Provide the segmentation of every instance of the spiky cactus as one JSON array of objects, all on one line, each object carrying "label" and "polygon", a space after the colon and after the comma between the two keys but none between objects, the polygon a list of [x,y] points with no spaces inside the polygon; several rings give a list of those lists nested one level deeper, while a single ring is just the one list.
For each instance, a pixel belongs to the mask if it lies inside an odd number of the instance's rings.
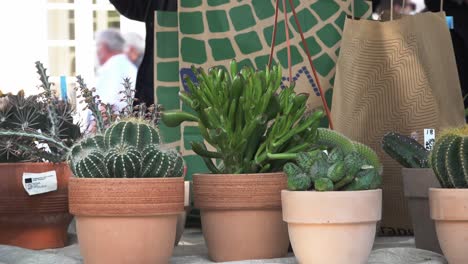
[{"label": "spiky cactus", "polygon": [[294,163],[287,163],[283,169],[288,177],[288,189],[296,191],[301,191],[313,189],[317,191],[345,191],[375,189],[381,185],[382,180],[380,175],[381,165],[376,154],[373,150],[362,144],[352,141],[340,133],[326,129],[319,129],[317,143],[331,151],[327,154],[321,150],[299,153]]},{"label": "spiky cactus", "polygon": [[94,135],[77,143],[72,147],[68,157],[69,164],[76,177],[116,178],[159,177],[179,177],[183,176],[184,168],[184,163],[182,158],[176,151],[163,148],[160,144],[160,138],[157,129],[150,123],[140,119],[134,118],[114,123],[106,130],[104,136],[98,135]]},{"label": "spiky cactus", "polygon": [[424,148],[421,144],[414,139],[394,132],[390,132],[385,135],[382,141],[382,147],[385,152],[391,157],[398,162],[404,167],[409,168],[429,168],[428,158],[429,160],[429,151]]},{"label": "spiky cactus", "polygon": [[0,162],[41,161],[60,162],[65,160],[67,151],[72,144],[81,137],[80,129],[79,125],[73,122],[73,110],[69,103],[61,100],[57,97],[52,89],[53,84],[49,82],[46,70],[40,62],[36,62],[36,68],[40,78],[42,92],[38,95],[26,97],[22,90],[16,95],[9,94],[5,95],[0,93]]},{"label": "spiky cactus", "polygon": [[429,161],[430,165],[434,171],[440,183],[443,188],[468,188],[468,124],[463,127],[457,128],[444,131],[439,138],[436,139],[433,149],[430,154]]}]

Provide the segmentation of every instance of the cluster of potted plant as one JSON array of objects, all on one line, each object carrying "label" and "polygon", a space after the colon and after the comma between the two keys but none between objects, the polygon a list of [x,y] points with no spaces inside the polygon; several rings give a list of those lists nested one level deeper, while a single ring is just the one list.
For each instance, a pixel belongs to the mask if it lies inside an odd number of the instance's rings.
[{"label": "cluster of potted plant", "polygon": [[[56,248],[65,246],[67,239],[67,229],[72,217],[68,212],[68,183],[71,173],[65,162],[67,152],[72,144],[81,137],[79,126],[73,122],[73,110],[68,102],[61,100],[55,95],[45,69],[41,63],[37,61],[36,66],[41,82],[41,94],[26,97],[22,91],[16,95],[6,94],[0,94],[0,243],[32,249]],[[33,195],[33,191],[36,185],[32,178],[26,177],[27,173],[44,173],[49,171],[51,192],[42,193]],[[31,191],[29,196],[27,190]]]},{"label": "cluster of potted plant", "polygon": [[327,129],[319,128],[318,133],[317,144],[325,149],[327,153],[320,149],[309,152],[299,153],[294,161],[286,164],[284,170],[288,177],[288,190],[282,190],[283,220],[288,223],[290,240],[295,254],[300,263],[319,263],[336,264],[347,263],[351,264],[366,263],[371,252],[375,236],[377,222],[381,219],[382,199],[382,192],[379,188],[382,182],[381,173],[382,167],[377,156],[373,150],[362,144],[352,141],[339,133]]},{"label": "cluster of potted plant", "polygon": [[404,193],[407,200],[410,215],[412,220],[416,247],[435,252],[442,253],[437,239],[434,223],[430,217],[429,202],[429,189],[440,187],[434,172],[429,165],[429,155],[430,151],[424,148],[416,139],[394,132],[390,132],[384,136],[382,143],[382,147],[385,152],[403,166],[402,170]]},{"label": "cluster of potted plant", "polygon": [[468,142],[468,124],[463,127],[447,130],[438,137],[429,158],[429,162],[440,184],[441,188],[429,188],[430,213],[432,218],[435,222],[438,240],[445,256],[450,264],[459,264],[468,263],[468,255],[465,249],[467,244],[468,230],[468,167],[467,163],[468,157],[467,145],[464,144]]},{"label": "cluster of potted plant", "polygon": [[180,97],[184,104],[193,110],[194,114],[180,111],[163,111],[162,120],[167,126],[173,127],[187,121],[197,125],[207,145],[203,142],[191,142],[192,150],[203,158],[211,173],[194,175],[193,181],[195,207],[200,208],[203,233],[208,249],[209,257],[216,262],[252,259],[264,259],[282,257],[287,254],[289,243],[287,225],[282,221],[281,190],[287,189],[287,179],[281,168],[286,162],[295,158],[298,153],[314,149],[317,137],[317,128],[323,115],[321,111],[307,113],[307,94],[295,94],[293,85],[280,91],[281,77],[281,66],[263,71],[255,71],[248,66],[239,70],[236,62],[232,61],[229,71],[217,67],[210,69],[208,73],[201,68],[192,68],[197,80],[185,79],[190,91],[180,93]]}]

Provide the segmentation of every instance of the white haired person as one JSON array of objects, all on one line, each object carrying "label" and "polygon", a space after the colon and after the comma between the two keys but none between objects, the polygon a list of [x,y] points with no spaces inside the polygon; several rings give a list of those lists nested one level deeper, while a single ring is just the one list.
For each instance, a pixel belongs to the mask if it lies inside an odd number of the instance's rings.
[{"label": "white haired person", "polygon": [[97,33],[96,36],[97,54],[98,60],[100,66],[97,71],[96,89],[96,93],[100,98],[103,103],[112,105],[114,110],[119,112],[126,106],[126,102],[123,102],[121,93],[124,89],[123,82],[124,78],[130,78],[133,84],[135,83],[137,72],[137,68],[127,57],[123,52],[125,41],[119,31],[115,29],[108,29]]},{"label": "white haired person", "polygon": [[133,32],[130,32],[124,35],[125,42],[124,51],[125,55],[126,54],[128,59],[138,68],[141,64],[145,50],[145,42],[143,38],[138,34]]}]

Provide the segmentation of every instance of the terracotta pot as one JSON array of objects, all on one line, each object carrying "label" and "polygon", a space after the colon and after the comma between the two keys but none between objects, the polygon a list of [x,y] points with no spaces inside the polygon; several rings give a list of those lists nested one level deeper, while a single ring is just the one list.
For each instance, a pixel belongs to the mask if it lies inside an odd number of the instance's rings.
[{"label": "terracotta pot", "polygon": [[76,225],[80,251],[86,264],[100,264],[104,263],[123,264],[132,264],[137,263],[141,264],[168,263],[173,251],[176,232],[177,217],[184,209],[184,179],[180,178],[109,178],[105,179],[89,178],[70,178],[69,194],[70,212],[76,216]]},{"label": "terracotta pot", "polygon": [[404,187],[404,192],[408,205],[409,211],[413,225],[416,247],[422,249],[440,253],[442,253],[436,234],[434,221],[430,218],[429,199],[429,188],[439,188],[440,185],[432,169],[403,168],[402,172]]},{"label": "terracotta pot", "polygon": [[283,219],[288,223],[289,235],[294,252],[299,263],[354,264],[366,264],[374,243],[377,221],[381,220],[382,198],[382,191],[380,190],[358,191],[324,192],[306,191],[282,191]]},{"label": "terracotta pot", "polygon": [[193,176],[195,207],[200,209],[203,234],[208,248],[209,257],[216,262],[255,259],[266,259],[284,257],[287,253],[289,242],[286,224],[282,221],[281,200],[281,190],[286,188],[287,182],[286,176],[282,173],[273,173],[269,174],[247,174],[237,175],[225,174],[221,175],[199,174]]},{"label": "terracotta pot", "polygon": [[429,197],[431,216],[435,221],[436,230],[438,239],[443,252],[446,258],[450,264],[464,264],[468,263],[468,255],[466,251],[468,244],[468,189],[453,189],[431,188],[429,191]]},{"label": "terracotta pot", "polygon": [[[68,212],[68,181],[71,176],[71,172],[65,163],[56,164],[50,163],[4,163],[0,165],[0,244],[6,244],[31,249],[43,249],[65,247],[67,240],[67,229],[72,217]],[[52,192],[30,196],[26,192],[22,183],[22,176],[24,172],[37,173],[41,173],[56,170],[57,180],[57,190]]]},{"label": "terracotta pot", "polygon": [[175,243],[176,247],[178,245],[183,234],[185,227],[187,215],[189,213],[190,209],[190,181],[185,181],[184,184],[184,211],[178,215],[177,222],[176,236]]}]

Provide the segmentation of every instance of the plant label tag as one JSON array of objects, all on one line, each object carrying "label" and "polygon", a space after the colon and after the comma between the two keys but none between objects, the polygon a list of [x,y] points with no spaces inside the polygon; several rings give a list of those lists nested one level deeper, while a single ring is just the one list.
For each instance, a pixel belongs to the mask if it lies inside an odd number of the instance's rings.
[{"label": "plant label tag", "polygon": [[435,141],[435,129],[424,129],[424,147],[429,151],[431,151],[434,145]]},{"label": "plant label tag", "polygon": [[38,173],[23,173],[22,181],[24,189],[30,196],[55,191],[57,190],[57,180],[56,171],[48,171],[50,172]]}]

